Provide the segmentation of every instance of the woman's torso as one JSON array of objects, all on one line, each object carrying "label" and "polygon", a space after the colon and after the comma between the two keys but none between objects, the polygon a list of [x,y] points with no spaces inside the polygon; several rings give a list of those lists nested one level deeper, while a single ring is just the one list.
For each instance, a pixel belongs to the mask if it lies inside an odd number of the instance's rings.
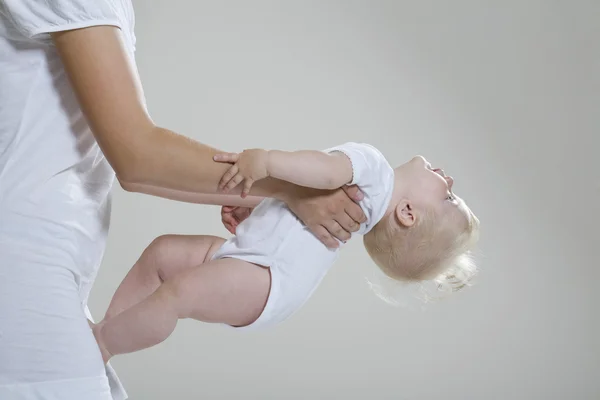
[{"label": "woman's torso", "polygon": [[[49,40],[32,40],[22,35],[12,24],[9,16],[0,13],[0,258],[7,254],[36,263],[59,265],[69,269],[81,282],[82,299],[86,299],[103,253],[109,224],[111,188],[114,180],[114,173],[95,140],[80,109],[57,53]],[[114,2],[124,8],[120,13],[123,35],[131,57],[134,51],[133,12],[130,1]]]},{"label": "woman's torso", "polygon": [[27,36],[27,29],[55,29],[54,22],[66,29],[110,23],[120,26],[129,56],[133,57],[135,41],[133,8],[130,0],[55,0],[51,2],[20,0],[0,3],[0,398],[37,399],[42,398],[81,399],[124,399],[126,395],[111,367],[105,369],[85,318],[89,313],[87,299],[104,252],[110,217],[110,193],[115,174],[97,144],[81,111],[57,53],[47,34],[34,37]]}]

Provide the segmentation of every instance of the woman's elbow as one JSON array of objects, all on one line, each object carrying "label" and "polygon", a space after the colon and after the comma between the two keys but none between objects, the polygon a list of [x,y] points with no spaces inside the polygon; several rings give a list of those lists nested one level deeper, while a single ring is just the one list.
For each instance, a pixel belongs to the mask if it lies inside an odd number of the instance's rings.
[{"label": "woman's elbow", "polygon": [[139,164],[130,161],[124,165],[121,165],[118,170],[116,168],[115,171],[116,177],[119,182],[120,186],[126,191],[131,192],[137,192],[136,188],[139,184],[143,183],[144,179],[140,171]]},{"label": "woman's elbow", "polygon": [[140,182],[141,180],[139,164],[134,157],[130,157],[123,160],[117,161],[112,163],[112,166],[115,172],[116,177],[121,187],[125,190],[130,192],[134,192],[136,184]]},{"label": "woman's elbow", "polygon": [[140,146],[138,141],[129,140],[127,141],[122,140],[118,144],[110,146],[105,146],[103,150],[109,163],[115,172],[116,178],[124,189],[130,191],[129,187],[133,184],[140,183],[145,179],[144,172],[145,159],[149,158],[144,156],[145,152],[144,146]]},{"label": "woman's elbow", "polygon": [[136,185],[133,183],[129,181],[127,181],[123,179],[117,175],[117,179],[122,189],[127,192],[136,192]]}]

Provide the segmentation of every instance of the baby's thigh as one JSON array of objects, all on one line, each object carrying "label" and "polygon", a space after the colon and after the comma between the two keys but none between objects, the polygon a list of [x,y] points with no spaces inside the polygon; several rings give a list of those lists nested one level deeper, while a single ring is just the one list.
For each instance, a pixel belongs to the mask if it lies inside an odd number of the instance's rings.
[{"label": "baby's thigh", "polygon": [[269,296],[271,281],[269,268],[232,258],[225,258],[211,261],[177,275],[170,281],[165,281],[163,290],[169,291],[169,295],[176,299],[179,318],[191,318],[205,322],[222,323],[237,326],[243,326],[253,322],[261,315]]},{"label": "baby's thigh", "polygon": [[183,235],[169,234],[160,236],[153,241],[147,248],[141,258],[141,262],[148,265],[152,268],[156,268],[161,279],[165,281],[170,279],[177,274],[189,268],[198,266],[209,260],[213,252],[225,242],[225,239],[219,237],[208,235]]}]

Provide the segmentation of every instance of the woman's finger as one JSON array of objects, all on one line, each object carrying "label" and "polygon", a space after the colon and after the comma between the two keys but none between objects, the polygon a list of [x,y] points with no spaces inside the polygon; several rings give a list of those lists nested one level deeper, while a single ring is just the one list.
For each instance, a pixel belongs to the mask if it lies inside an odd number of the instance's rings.
[{"label": "woman's finger", "polygon": [[323,244],[329,248],[339,248],[339,243],[328,231],[325,227],[321,225],[317,225],[309,228],[312,232]]},{"label": "woman's finger", "polygon": [[[366,222],[366,217],[361,207],[357,204],[352,202],[347,202],[350,203],[346,205],[345,210],[345,214],[349,215],[354,221],[360,224],[361,223]],[[343,227],[346,228],[348,227]]]},{"label": "woman's finger", "polygon": [[337,222],[333,220],[324,225],[328,232],[334,237],[343,242],[347,241],[351,238],[351,234],[346,230]]},{"label": "woman's finger", "polygon": [[360,224],[353,219],[350,215],[344,212],[338,216],[334,217],[337,222],[342,228],[348,232],[355,232],[359,230],[360,226]]},{"label": "woman's finger", "polygon": [[343,186],[342,188],[351,199],[355,201],[361,201],[364,197],[364,195],[357,185],[351,185],[349,186]]}]

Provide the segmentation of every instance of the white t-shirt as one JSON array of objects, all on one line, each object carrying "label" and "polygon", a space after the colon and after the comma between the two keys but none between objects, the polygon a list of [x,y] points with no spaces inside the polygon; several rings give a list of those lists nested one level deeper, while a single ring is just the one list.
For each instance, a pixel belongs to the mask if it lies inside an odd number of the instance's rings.
[{"label": "white t-shirt", "polygon": [[[261,316],[252,324],[240,329],[252,329],[268,327],[282,322],[299,310],[311,296],[334,263],[339,253],[339,249],[329,249],[314,236],[290,210],[283,202],[273,199],[266,199],[255,208],[250,216],[236,228],[236,235],[225,242],[212,258],[217,259],[230,257],[269,267],[271,274],[271,289],[267,303]],[[367,144],[349,142],[326,150],[328,153],[336,151],[346,154],[352,164],[353,177],[350,185],[356,184],[364,193],[364,197],[359,204],[367,218],[366,222],[361,225],[357,233],[363,235],[370,231],[384,216],[392,197],[394,186],[394,171],[380,151]]]},{"label": "white t-shirt", "polygon": [[97,144],[80,109],[49,34],[53,32],[100,25],[120,27],[129,55],[133,58],[135,44],[133,7],[130,0],[0,0],[0,399],[123,399],[127,396],[110,366],[105,369],[86,321],[88,296],[104,253],[110,215],[110,193],[115,174]]}]

